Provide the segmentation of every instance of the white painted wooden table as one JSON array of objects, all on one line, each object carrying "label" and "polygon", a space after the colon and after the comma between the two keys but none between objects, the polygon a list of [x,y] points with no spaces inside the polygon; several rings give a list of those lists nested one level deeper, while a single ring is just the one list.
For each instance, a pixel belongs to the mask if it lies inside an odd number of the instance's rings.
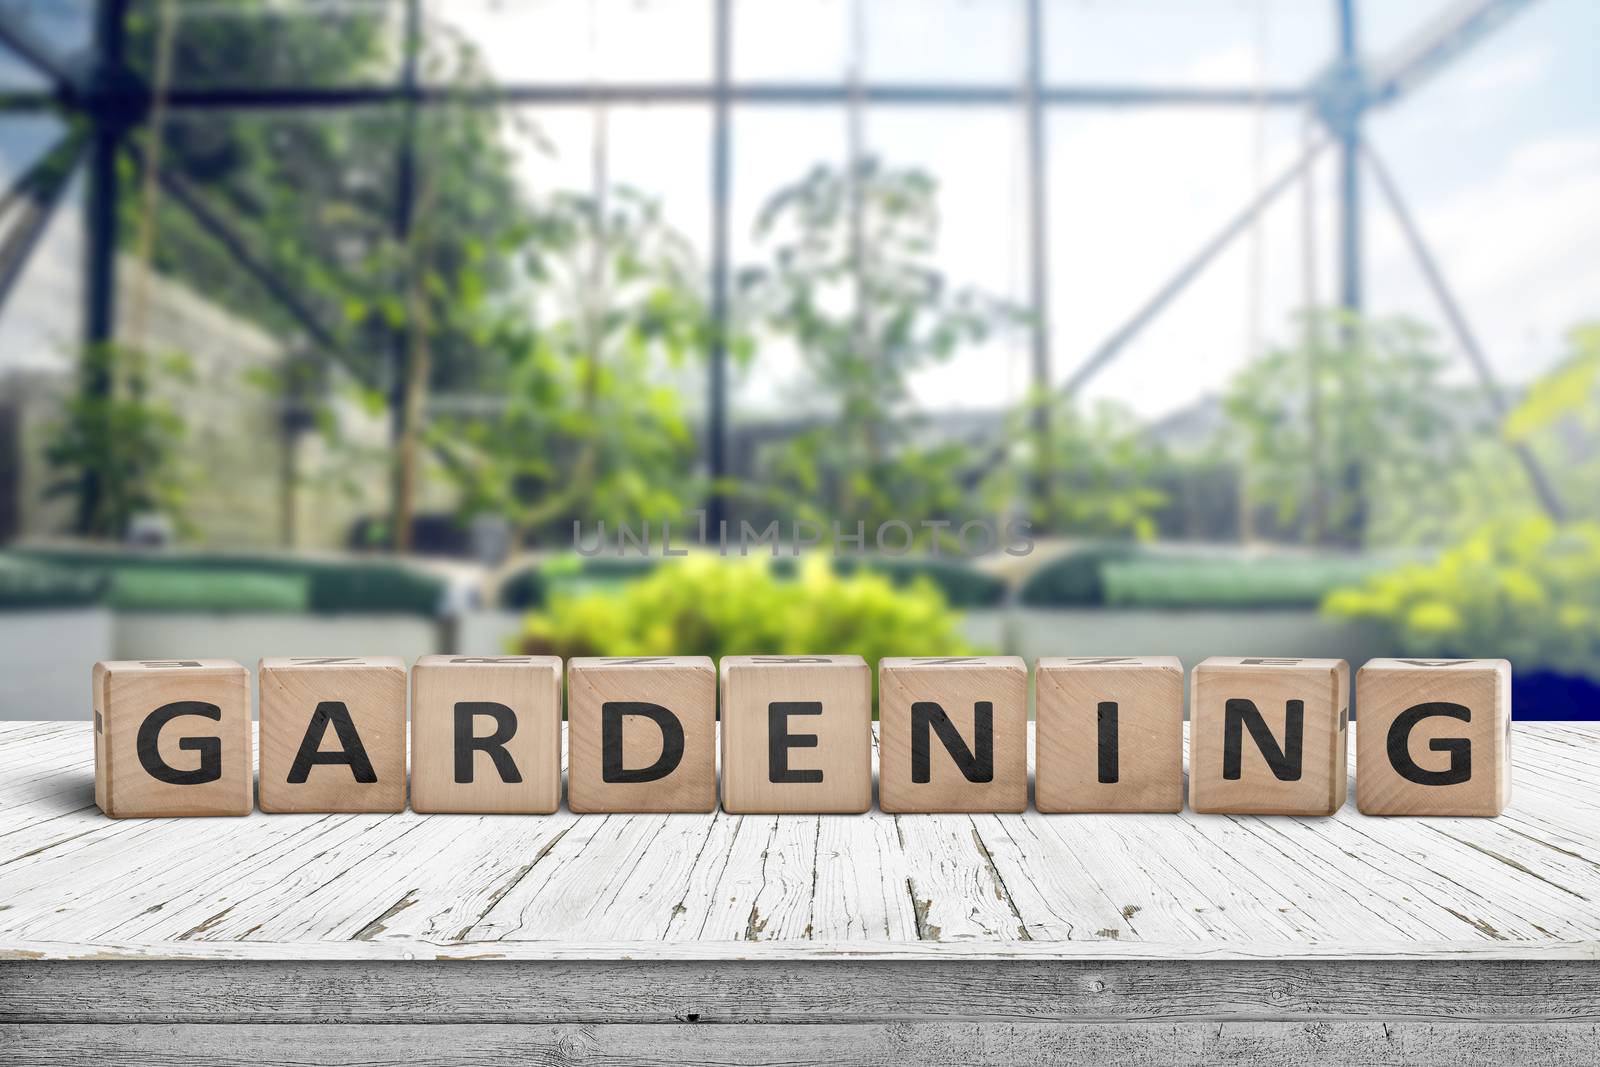
[{"label": "white painted wooden table", "polygon": [[581,816],[258,815],[234,820],[105,820],[94,807],[87,723],[0,723],[0,1063],[158,1062],[352,1064],[559,1062],[1161,1063],[1191,1061],[1594,1064],[1600,1061],[1600,727],[1518,723],[1513,805],[1499,820],[1362,818],[1351,805],[1331,819],[1165,816]]}]

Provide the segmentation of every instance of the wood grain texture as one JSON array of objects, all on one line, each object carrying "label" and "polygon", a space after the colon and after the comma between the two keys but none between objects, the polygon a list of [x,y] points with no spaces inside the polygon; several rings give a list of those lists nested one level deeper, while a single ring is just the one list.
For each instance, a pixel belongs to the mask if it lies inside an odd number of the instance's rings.
[{"label": "wood grain texture", "polygon": [[1510,798],[1512,771],[1510,758],[1511,666],[1507,660],[1470,660],[1376,659],[1365,664],[1357,674],[1357,744],[1363,772],[1357,779],[1357,805],[1367,815],[1448,815],[1490,817],[1502,814]]},{"label": "wood grain texture", "polygon": [[[430,655],[421,657],[411,670],[410,807],[420,813],[499,813],[550,814],[558,809],[561,796],[561,696],[562,662],[558,657],[528,656],[485,657]],[[469,781],[458,781],[457,714],[471,724],[469,737],[492,740],[509,763],[509,773],[487,748],[472,748],[466,764]],[[499,716],[510,718],[504,727]]]},{"label": "wood grain texture", "polygon": [[1037,708],[1036,805],[1041,812],[1177,812],[1183,808],[1183,666],[1176,657],[1043,657],[1036,670]]},{"label": "wood grain texture", "polygon": [[244,816],[254,808],[251,715],[247,672],[241,664],[226,660],[167,660],[96,662],[92,671],[93,752],[95,773],[94,801],[105,815],[115,818],[179,816]]},{"label": "wood grain texture", "polygon": [[[730,814],[789,813],[858,813],[867,811],[872,804],[872,679],[865,661],[858,655],[818,656],[726,656],[721,659],[721,796],[723,809]],[[786,705],[790,714],[777,715]]]},{"label": "wood grain texture", "polygon": [[[974,657],[889,657],[879,661],[879,730],[880,748],[879,807],[888,812],[1021,812],[1027,804],[1027,666],[1020,657]],[[930,724],[936,716],[956,737],[947,738]],[[980,713],[984,722],[982,743],[977,729]]]},{"label": "wood grain texture", "polygon": [[[1346,772],[1349,744],[1349,669],[1344,660],[1211,657],[1194,667],[1191,683],[1190,805],[1196,812],[1253,814],[1328,815],[1342,807],[1348,792]],[[1258,737],[1251,725],[1264,728],[1268,737]],[[1229,746],[1236,747],[1237,757],[1229,760]]]},{"label": "wood grain texture", "polygon": [[[570,660],[568,671],[569,766],[568,771],[568,803],[574,812],[711,812],[717,804],[717,669],[709,657],[581,657]],[[626,705],[646,705],[645,713],[620,714],[621,776],[642,779],[607,781],[604,772],[604,720],[608,703],[618,705],[613,714]],[[675,728],[677,760],[669,770],[660,762],[667,759],[668,730]],[[648,780],[639,773],[660,765]],[[650,718],[650,714],[666,716],[664,725]]]},{"label": "wood grain texture", "polygon": [[[407,676],[404,661],[390,657],[330,657],[273,657],[261,659],[258,671],[260,732],[259,803],[265,812],[400,812],[407,800]],[[294,769],[305,748],[317,754],[302,778]],[[344,721],[353,736],[343,737],[330,714]],[[340,753],[348,762],[316,762]]]}]

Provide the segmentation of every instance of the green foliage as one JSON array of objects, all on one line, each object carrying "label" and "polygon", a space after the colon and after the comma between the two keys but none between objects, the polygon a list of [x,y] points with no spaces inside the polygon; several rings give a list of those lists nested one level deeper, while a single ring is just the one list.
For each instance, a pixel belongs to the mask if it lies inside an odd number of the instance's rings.
[{"label": "green foliage", "polygon": [[1591,433],[1600,427],[1600,403],[1596,402],[1600,387],[1600,322],[1580,324],[1569,332],[1568,341],[1571,352],[1556,368],[1533,385],[1521,403],[1507,419],[1504,428],[1505,437],[1511,442],[1525,442],[1571,418]]},{"label": "green foliage", "polygon": [[[1223,446],[1243,462],[1250,498],[1272,505],[1283,524],[1302,523],[1307,540],[1362,544],[1390,533],[1416,514],[1451,512],[1461,486],[1451,477],[1463,453],[1486,426],[1463,415],[1476,401],[1464,401],[1439,381],[1446,360],[1436,352],[1427,329],[1403,319],[1365,321],[1325,312],[1310,316],[1301,345],[1273,350],[1238,373],[1223,398],[1228,425]],[[1375,501],[1383,502],[1397,513],[1373,515]]]},{"label": "green foliage", "polygon": [[666,566],[616,592],[573,596],[556,593],[547,608],[529,616],[519,646],[524,652],[563,655],[683,655],[858,653],[870,661],[889,655],[956,655],[970,651],[958,629],[958,618],[932,584],[923,580],[898,589],[883,575],[866,571],[840,577],[821,556],[807,559],[794,579],[779,578],[761,561],[732,562],[694,556]]},{"label": "green foliage", "polygon": [[1365,585],[1332,593],[1324,604],[1326,612],[1336,618],[1377,622],[1388,628],[1400,652],[1421,657],[1507,657],[1519,668],[1537,668],[1600,679],[1600,523],[1589,521],[1559,524],[1542,517],[1505,518],[1489,524],[1444,553],[1435,563],[1409,565],[1371,579]]}]

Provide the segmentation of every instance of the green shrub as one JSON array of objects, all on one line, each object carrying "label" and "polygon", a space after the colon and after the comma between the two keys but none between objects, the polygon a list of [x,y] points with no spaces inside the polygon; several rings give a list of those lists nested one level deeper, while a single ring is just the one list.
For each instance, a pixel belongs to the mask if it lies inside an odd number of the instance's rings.
[{"label": "green shrub", "polygon": [[305,612],[308,600],[308,584],[304,576],[201,568],[183,569],[126,568],[115,572],[108,600],[112,608],[123,611],[219,612]]},{"label": "green shrub", "polygon": [[808,559],[792,581],[775,575],[763,560],[732,562],[703,557],[691,557],[657,569],[652,574],[615,591],[575,595],[556,591],[545,609],[529,616],[518,646],[525,652],[566,656],[599,655],[685,655],[858,653],[869,661],[892,655],[953,655],[971,652],[958,630],[959,617],[926,578],[897,589],[887,577],[870,572],[841,577],[821,558]]},{"label": "green shrub", "polygon": [[51,609],[88,606],[102,602],[107,581],[103,575],[75,573],[43,565],[30,560],[0,556],[0,610]]},{"label": "green shrub", "polygon": [[1509,658],[1518,668],[1550,670],[1568,675],[1600,678],[1600,523],[1588,521],[1559,524],[1540,516],[1492,522],[1440,556],[1434,564],[1410,564],[1371,578],[1363,586],[1335,591],[1325,602],[1325,611],[1336,618],[1377,622],[1389,628],[1399,651],[1414,656]]}]

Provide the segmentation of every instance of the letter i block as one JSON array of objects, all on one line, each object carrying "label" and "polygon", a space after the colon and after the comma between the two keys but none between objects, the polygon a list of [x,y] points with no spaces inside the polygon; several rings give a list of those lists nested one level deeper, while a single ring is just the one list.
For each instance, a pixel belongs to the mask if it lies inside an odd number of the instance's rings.
[{"label": "letter i block", "polygon": [[1196,812],[1330,815],[1343,805],[1348,790],[1347,775],[1349,669],[1344,660],[1212,657],[1194,668],[1191,689],[1190,802]]},{"label": "letter i block", "polygon": [[401,659],[384,657],[274,657],[260,661],[260,807],[266,812],[399,812],[406,804],[406,669]]},{"label": "letter i block", "polygon": [[871,805],[871,676],[865,661],[858,655],[820,656],[725,656],[721,662],[722,710],[722,808],[731,813],[864,813]]},{"label": "letter i block", "polygon": [[1027,804],[1027,667],[1019,657],[895,657],[879,661],[880,750],[879,801],[885,812],[1022,812]]},{"label": "letter i block", "polygon": [[1498,816],[1509,802],[1512,778],[1510,757],[1511,665],[1505,660],[1376,659],[1363,666],[1357,675],[1357,806],[1362,813],[1372,815]]},{"label": "letter i block", "polygon": [[559,808],[561,785],[561,659],[549,656],[485,657],[430,655],[419,658],[412,671],[411,806],[417,812],[521,813],[548,814]]},{"label": "letter i block", "polygon": [[253,807],[253,768],[248,673],[241,664],[224,660],[106,661],[95,664],[92,674],[96,803],[106,815],[114,818],[176,816],[243,816]]},{"label": "letter i block", "polygon": [[1174,657],[1047,657],[1039,659],[1037,674],[1037,711],[1036,804],[1040,812],[1179,812],[1183,805],[1183,748],[1184,680],[1182,663]]},{"label": "letter i block", "polygon": [[715,666],[708,657],[609,657],[571,659],[568,671],[569,754],[568,767],[568,803],[574,812],[707,812],[715,809],[717,797],[716,758],[717,683]]}]

